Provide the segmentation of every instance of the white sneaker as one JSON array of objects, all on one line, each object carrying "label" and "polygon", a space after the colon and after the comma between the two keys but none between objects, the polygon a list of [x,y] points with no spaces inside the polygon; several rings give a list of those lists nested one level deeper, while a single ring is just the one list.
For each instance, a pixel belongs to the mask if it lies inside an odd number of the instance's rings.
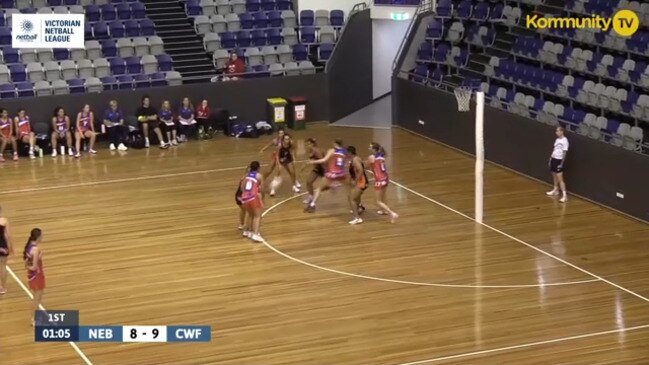
[{"label": "white sneaker", "polygon": [[387,215],[388,213],[381,210],[378,210],[377,213],[379,215]]},{"label": "white sneaker", "polygon": [[36,158],[35,154],[33,150],[30,150],[29,153],[29,157],[30,159],[34,159]]},{"label": "white sneaker", "polygon": [[295,186],[299,189],[301,189],[302,185],[298,182],[296,182]]},{"label": "white sneaker", "polygon": [[53,157],[57,157],[58,153],[57,153],[56,149],[54,149],[51,155]]},{"label": "white sneaker", "polygon": [[171,145],[176,146],[178,145],[178,141],[174,139],[174,140],[171,141]]},{"label": "white sneaker", "polygon": [[562,203],[565,203],[567,200],[567,195],[563,195],[560,199],[559,201]]},{"label": "white sneaker", "polygon": [[299,188],[296,184],[294,187],[293,185],[293,190],[295,193],[299,193],[300,191],[300,186]]},{"label": "white sneaker", "polygon": [[395,223],[398,218],[399,218],[398,214],[394,213],[393,213],[390,215],[390,219],[391,223]]},{"label": "white sneaker", "polygon": [[69,156],[75,156],[75,153],[73,149],[71,148],[69,148],[68,151]]},{"label": "white sneaker", "polygon": [[559,191],[557,189],[553,189],[553,190],[546,192],[546,195],[551,196],[555,196],[559,195]]},{"label": "white sneaker", "polygon": [[353,219],[354,220],[347,222],[351,225],[354,225],[363,223],[363,220],[360,218],[357,218]]},{"label": "white sneaker", "polygon": [[97,154],[97,151],[93,149],[91,149],[90,148],[89,153],[93,154]]},{"label": "white sneaker", "polygon": [[250,238],[254,241],[256,242],[263,243],[264,241],[260,234],[253,234]]},{"label": "white sneaker", "polygon": [[74,156],[76,158],[80,158],[81,156],[81,154],[77,152]]},{"label": "white sneaker", "polygon": [[252,233],[248,231],[246,231],[244,230],[242,234],[243,237],[248,238],[252,235]]},{"label": "white sneaker", "polygon": [[311,195],[307,195],[307,198],[304,200],[303,201],[304,204],[309,204],[311,201],[313,197]]},{"label": "white sneaker", "polygon": [[145,148],[149,148],[150,146],[149,138],[145,138]]},{"label": "white sneaker", "polygon": [[118,147],[118,150],[123,151],[125,151],[129,149],[122,143],[120,143]]},{"label": "white sneaker", "polygon": [[244,226],[243,225],[239,225],[238,228],[238,230],[243,230],[244,228]]},{"label": "white sneaker", "polygon": [[276,193],[274,189],[273,188],[270,192],[270,196],[273,197],[274,197]]},{"label": "white sneaker", "polygon": [[115,145],[111,143],[109,147],[109,148],[111,151],[115,151],[116,149]]}]

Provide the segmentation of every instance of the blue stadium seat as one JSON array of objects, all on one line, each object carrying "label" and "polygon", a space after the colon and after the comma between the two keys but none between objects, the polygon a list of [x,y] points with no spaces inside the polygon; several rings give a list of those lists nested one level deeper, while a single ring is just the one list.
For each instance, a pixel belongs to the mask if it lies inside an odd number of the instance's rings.
[{"label": "blue stadium seat", "polygon": [[114,57],[109,60],[112,75],[121,75],[126,73],[126,65],[125,60],[119,57]]},{"label": "blue stadium seat", "polygon": [[333,9],[330,13],[330,24],[335,27],[340,27],[344,25],[344,20],[345,22],[344,16],[344,12],[341,10],[337,9]]},{"label": "blue stadium seat", "polygon": [[271,27],[276,28],[280,28],[283,26],[283,22],[280,11],[271,11],[267,13],[268,17],[268,26]]},{"label": "blue stadium seat", "polygon": [[33,85],[31,82],[25,81],[23,82],[19,82],[15,84],[16,89],[18,98],[19,97],[27,97],[34,96],[34,92]]},{"label": "blue stadium seat", "polygon": [[252,40],[250,32],[246,31],[239,31],[237,34],[237,47],[243,47],[241,48],[250,47]]},{"label": "blue stadium seat", "polygon": [[101,81],[104,86],[104,91],[114,90],[118,89],[117,79],[113,76],[105,76],[100,78]]},{"label": "blue stadium seat", "polygon": [[173,64],[172,60],[170,56],[166,54],[163,54],[156,56],[157,60],[158,60],[159,70],[162,71],[172,71]]},{"label": "blue stadium seat", "polygon": [[131,7],[129,4],[125,3],[119,3],[121,4],[117,4],[116,9],[118,18],[124,20],[133,18],[132,17],[132,12]]},{"label": "blue stadium seat", "polygon": [[125,59],[126,64],[127,68],[127,72],[130,74],[138,74],[142,73],[143,69],[143,67],[141,63],[140,62],[140,58],[135,56],[130,56]]},{"label": "blue stadium seat", "polygon": [[141,35],[144,36],[151,36],[155,35],[155,25],[153,21],[149,19],[146,18],[139,21],[141,22],[139,23],[141,31]]},{"label": "blue stadium seat", "polygon": [[25,67],[21,64],[11,64],[9,65],[8,65],[11,77],[11,81],[15,83],[25,81],[27,79]]},{"label": "blue stadium seat", "polygon": [[303,26],[313,26],[315,21],[315,16],[313,10],[304,10],[300,11],[300,25]]},{"label": "blue stadium seat", "polygon": [[303,27],[300,29],[300,33],[301,37],[300,36],[301,43],[316,43],[315,27]]},{"label": "blue stadium seat", "polygon": [[268,26],[268,17],[265,12],[255,12],[257,13],[253,13],[254,25],[255,28],[267,28]]},{"label": "blue stadium seat", "polygon": [[261,10],[261,1],[259,0],[246,0],[246,8],[248,12],[257,12]]},{"label": "blue stadium seat", "polygon": [[85,93],[86,91],[85,84],[85,80],[81,79],[70,79],[72,80],[68,80],[68,84],[70,92],[71,93]]},{"label": "blue stadium seat", "polygon": [[132,17],[136,19],[144,19],[146,16],[146,12],[144,4],[143,4],[139,2],[133,2],[135,3],[131,3],[131,5]]},{"label": "blue stadium seat", "polygon": [[117,51],[116,40],[114,39],[108,39],[100,41],[100,43],[102,47],[102,53],[104,57],[113,57],[117,56]]},{"label": "blue stadium seat", "polygon": [[276,8],[276,4],[275,0],[261,0],[261,9],[265,11],[269,11],[277,9]]},{"label": "blue stadium seat", "polygon": [[137,89],[142,88],[146,88],[151,86],[151,80],[149,76],[144,74],[138,74],[133,76],[136,90]]},{"label": "blue stadium seat", "polygon": [[241,29],[253,29],[254,27],[254,19],[251,13],[244,13],[239,15],[239,17],[240,25]]},{"label": "blue stadium seat", "polygon": [[307,48],[305,45],[301,44],[297,44],[292,47],[293,58],[294,56],[295,61],[303,61],[307,60],[308,53]]},{"label": "blue stadium seat", "polygon": [[129,75],[121,75],[117,77],[118,87],[119,89],[124,90],[129,90],[133,89],[133,76]]},{"label": "blue stadium seat", "polygon": [[282,37],[281,33],[279,29],[271,29],[267,32],[268,44],[271,45],[278,45],[282,43]]},{"label": "blue stadium seat", "polygon": [[261,30],[254,30],[252,33],[252,45],[255,46],[262,47],[260,46],[265,46],[267,43],[267,35],[265,31]]},{"label": "blue stadium seat", "polygon": [[6,99],[7,98],[15,98],[16,96],[16,91],[15,86],[11,83],[7,83],[5,84],[1,84],[0,87],[0,98]]},{"label": "blue stadium seat", "polygon": [[157,72],[155,73],[150,75],[151,79],[151,85],[154,86],[167,86],[168,84],[166,80],[166,76],[164,72]]}]

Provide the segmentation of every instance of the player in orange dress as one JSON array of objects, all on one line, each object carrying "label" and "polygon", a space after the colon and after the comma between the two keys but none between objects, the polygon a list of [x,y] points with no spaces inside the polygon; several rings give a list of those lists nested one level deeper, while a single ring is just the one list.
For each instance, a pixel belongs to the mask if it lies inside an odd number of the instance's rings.
[{"label": "player in orange dress", "polygon": [[[306,180],[307,193],[308,192],[307,196],[303,203],[306,204],[310,203],[313,198],[314,192],[314,184],[317,179],[324,178],[325,172],[325,168],[323,164],[318,164],[314,165],[306,164],[302,167],[302,171],[309,167],[313,167]],[[313,138],[308,138],[306,141],[307,152],[310,160],[318,160],[323,158],[324,154],[321,150],[317,145],[317,141]]]},{"label": "player in orange dress", "polygon": [[70,118],[66,115],[65,110],[61,107],[57,107],[52,118],[52,127],[51,142],[53,150],[52,157],[56,157],[58,154],[57,146],[59,141],[65,142],[70,156],[74,156],[74,152],[72,146],[72,136],[70,130]]},{"label": "player in orange dress", "polygon": [[257,242],[265,242],[260,234],[261,215],[263,210],[262,189],[264,177],[259,173],[260,165],[258,161],[254,161],[250,163],[249,170],[240,183],[241,195],[240,200],[242,204],[242,208],[246,210],[249,218],[247,223],[252,225],[244,228],[243,236],[248,237]]},{"label": "player in orange dress", "polygon": [[4,108],[0,108],[0,162],[4,162],[5,160],[3,156],[4,151],[8,143],[12,143],[11,144],[13,151],[13,160],[16,161],[18,160],[18,152],[16,140],[14,136],[13,122],[9,115],[8,111]]},{"label": "player in orange dress", "polygon": [[347,179],[347,166],[346,162],[347,156],[347,152],[343,146],[343,141],[337,138],[334,142],[334,147],[328,150],[323,158],[316,160],[310,160],[308,163],[312,165],[326,164],[327,168],[323,185],[315,190],[313,197],[304,210],[308,212],[315,212],[316,204],[321,192],[340,186],[345,179]]},{"label": "player in orange dress", "polygon": [[[45,288],[45,276],[43,268],[42,250],[39,247],[42,240],[42,232],[38,227],[31,230],[30,236],[25,246],[23,253],[23,259],[27,270],[28,284],[33,293],[33,307],[32,313],[39,309],[42,300],[43,292]],[[32,316],[32,325],[34,325],[34,319]]]},{"label": "player in orange dress", "polygon": [[29,116],[26,113],[25,109],[20,108],[18,114],[14,119],[14,127],[16,131],[16,141],[29,145],[29,157],[34,160],[35,156],[35,135],[31,128],[31,124]]},{"label": "player in orange dress", "polygon": [[375,142],[372,142],[369,147],[371,154],[368,158],[367,162],[371,166],[375,181],[375,189],[376,203],[381,209],[377,213],[381,215],[389,215],[392,223],[396,221],[398,217],[398,214],[390,209],[390,208],[386,203],[386,193],[389,182],[389,177],[388,175],[385,161],[386,153],[383,147],[379,144]]},{"label": "player in orange dress", "polygon": [[350,190],[349,197],[350,211],[353,215],[353,220],[348,223],[352,225],[363,223],[363,219],[359,216],[365,209],[361,202],[361,196],[368,186],[368,180],[362,159],[357,154],[355,146],[348,146],[347,151],[351,158],[349,168],[352,189]]},{"label": "player in orange dress", "polygon": [[280,172],[278,168],[279,163],[278,158],[279,149],[281,148],[284,137],[286,133],[283,129],[279,129],[277,133],[277,137],[274,138],[266,145],[260,150],[260,154],[269,148],[273,147],[274,149],[270,161],[270,167],[263,174],[264,179],[268,179],[269,176],[274,175],[273,179],[271,180],[270,193],[271,197],[275,195],[275,191],[277,187],[281,184]]}]

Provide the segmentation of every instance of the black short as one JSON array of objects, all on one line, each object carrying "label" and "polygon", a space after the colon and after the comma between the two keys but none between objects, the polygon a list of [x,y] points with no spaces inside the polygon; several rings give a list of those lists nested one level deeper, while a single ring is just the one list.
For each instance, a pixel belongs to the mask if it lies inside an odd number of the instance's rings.
[{"label": "black short", "polygon": [[314,168],[313,173],[315,174],[319,177],[324,177],[325,173],[325,170],[323,166],[319,165],[318,165]]},{"label": "black short", "polygon": [[237,205],[241,206],[242,204],[241,200],[240,202],[241,194],[242,193],[237,192],[235,195],[235,201]]},{"label": "black short", "polygon": [[9,255],[8,248],[8,247],[0,245],[0,257],[7,257]]},{"label": "black short", "polygon": [[551,157],[550,164],[550,170],[555,173],[562,173],[563,171],[563,160],[552,158]]},{"label": "black short", "polygon": [[287,165],[294,162],[292,155],[287,157],[282,159],[283,158],[279,158],[279,163],[282,165]]}]

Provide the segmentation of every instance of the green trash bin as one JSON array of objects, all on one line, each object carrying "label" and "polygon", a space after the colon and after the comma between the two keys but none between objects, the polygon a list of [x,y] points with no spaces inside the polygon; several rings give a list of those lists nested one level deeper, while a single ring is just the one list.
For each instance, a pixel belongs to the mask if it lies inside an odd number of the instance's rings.
[{"label": "green trash bin", "polygon": [[276,126],[281,128],[285,125],[286,121],[286,111],[287,101],[282,98],[276,97],[267,99],[268,111],[268,119],[270,123]]},{"label": "green trash bin", "polygon": [[308,101],[305,97],[298,96],[287,98],[289,105],[288,119],[287,122],[289,128],[296,130],[301,130],[306,129],[306,124],[308,115],[307,112],[307,103]]}]

